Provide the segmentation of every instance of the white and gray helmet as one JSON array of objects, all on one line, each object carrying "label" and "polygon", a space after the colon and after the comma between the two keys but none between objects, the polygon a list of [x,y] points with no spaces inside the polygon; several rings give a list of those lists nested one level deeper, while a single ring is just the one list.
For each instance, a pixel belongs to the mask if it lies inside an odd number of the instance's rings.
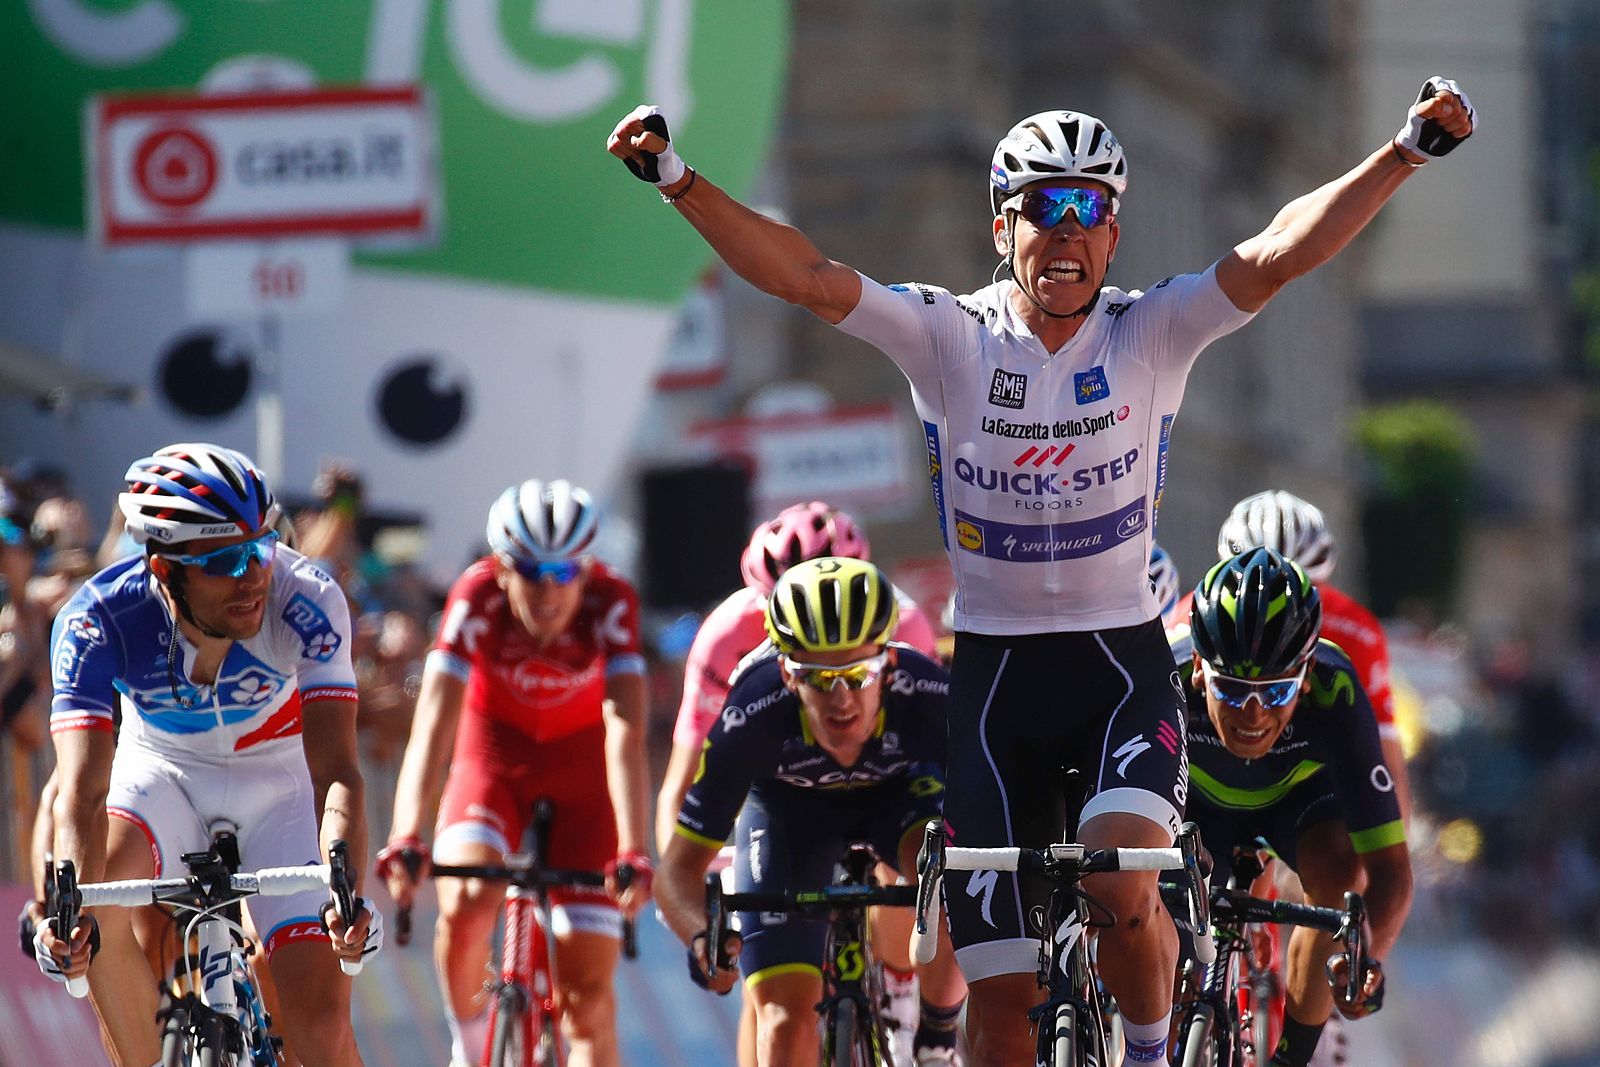
[{"label": "white and gray helmet", "polygon": [[1046,179],[1093,180],[1109,186],[1113,193],[1113,213],[1127,185],[1127,165],[1122,146],[1103,122],[1092,116],[1075,111],[1057,110],[1038,113],[1021,120],[1000,140],[993,154],[990,176],[991,207],[998,216],[1001,204],[1026,184]]},{"label": "white and gray helmet", "polygon": [[1268,490],[1245,498],[1236,504],[1220,528],[1217,546],[1219,558],[1226,560],[1250,547],[1261,546],[1269,548],[1299,564],[1313,582],[1322,583],[1330,578],[1336,562],[1335,544],[1323,513],[1315,506],[1283,490]]},{"label": "white and gray helmet", "polygon": [[598,511],[587,492],[563,479],[546,482],[539,479],[530,479],[504,491],[491,507],[486,530],[487,542],[494,553],[512,562],[559,562],[583,556],[588,552],[598,528]]}]

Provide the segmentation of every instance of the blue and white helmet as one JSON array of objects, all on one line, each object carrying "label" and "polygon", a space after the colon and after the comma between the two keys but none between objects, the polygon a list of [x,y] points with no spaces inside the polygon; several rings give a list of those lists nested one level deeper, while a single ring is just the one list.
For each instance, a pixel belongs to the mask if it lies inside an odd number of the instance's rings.
[{"label": "blue and white helmet", "polygon": [[125,518],[128,533],[136,543],[177,544],[198,539],[252,533],[276,524],[281,511],[263,475],[250,458],[238,451],[207,443],[172,444],[134,462],[124,474],[128,489],[118,496],[118,505]]},{"label": "blue and white helmet", "polygon": [[494,553],[513,562],[559,562],[586,555],[598,530],[598,510],[587,492],[563,479],[546,482],[539,479],[530,479],[504,491],[491,507],[486,530],[487,542]]},{"label": "blue and white helmet", "polygon": [[1037,181],[1051,179],[1099,181],[1113,190],[1113,214],[1127,186],[1127,162],[1121,145],[1101,119],[1075,111],[1057,110],[1038,113],[1019,121],[999,142],[993,154],[990,175],[991,206],[995,215],[1000,214],[1000,205],[1022,187]]},{"label": "blue and white helmet", "polygon": [[1160,613],[1164,617],[1176,606],[1180,595],[1180,579],[1177,566],[1169,554],[1157,544],[1153,544],[1148,566],[1148,577],[1160,606]]}]

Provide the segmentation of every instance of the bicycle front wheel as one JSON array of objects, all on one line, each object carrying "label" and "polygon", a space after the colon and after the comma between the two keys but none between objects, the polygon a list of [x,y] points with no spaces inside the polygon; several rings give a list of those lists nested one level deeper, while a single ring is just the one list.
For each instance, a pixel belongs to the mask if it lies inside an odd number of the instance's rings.
[{"label": "bicycle front wheel", "polygon": [[162,1036],[161,1055],[162,1067],[192,1067],[190,1053],[189,1016],[187,1006],[165,993],[164,998],[167,1002]]},{"label": "bicycle front wheel", "polygon": [[1184,1023],[1182,1029],[1182,1048],[1180,1064],[1184,1067],[1223,1067],[1218,1062],[1217,1051],[1215,1045],[1215,1020],[1209,1007],[1202,1005],[1194,1009]]},{"label": "bicycle front wheel", "polygon": [[528,1002],[525,992],[516,983],[504,983],[495,995],[493,1027],[491,1033],[488,1067],[531,1067],[526,1039]]},{"label": "bicycle front wheel", "polygon": [[1068,1004],[1058,1006],[1053,1019],[1053,1030],[1051,1036],[1051,1067],[1081,1067],[1078,1019],[1079,1014],[1076,1006]]},{"label": "bicycle front wheel", "polygon": [[197,1055],[193,1061],[199,1067],[235,1067],[237,1061],[233,1049],[229,1047],[229,1029],[221,1017],[208,1013],[200,1022],[196,1030]]}]

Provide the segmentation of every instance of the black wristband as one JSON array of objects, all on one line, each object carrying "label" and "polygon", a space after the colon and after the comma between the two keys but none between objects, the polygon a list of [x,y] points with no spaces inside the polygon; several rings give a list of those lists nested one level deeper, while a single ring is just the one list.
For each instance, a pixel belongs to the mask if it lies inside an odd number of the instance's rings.
[{"label": "black wristband", "polygon": [[1411,168],[1419,168],[1426,165],[1427,160],[1425,159],[1421,162],[1415,162],[1406,157],[1401,151],[1397,141],[1391,140],[1390,146],[1394,154],[1402,163]]},{"label": "black wristband", "polygon": [[689,183],[684,188],[674,195],[669,195],[665,193],[661,193],[661,198],[664,203],[671,204],[683,198],[693,187],[697,179],[697,173],[693,167],[687,167],[689,175]]}]

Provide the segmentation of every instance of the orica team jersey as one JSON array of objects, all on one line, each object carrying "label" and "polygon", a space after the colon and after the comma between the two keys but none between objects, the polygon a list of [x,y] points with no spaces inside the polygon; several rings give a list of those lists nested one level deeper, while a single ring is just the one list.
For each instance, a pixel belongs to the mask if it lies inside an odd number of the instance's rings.
[{"label": "orica team jersey", "polygon": [[[758,592],[745,586],[732,594],[708,614],[695,637],[686,662],[683,695],[673,735],[674,745],[698,747],[725,705],[733,679],[743,659],[767,641],[765,626],[766,599]],[[894,639],[917,649],[932,658],[937,656],[934,628],[917,604],[896,588],[900,614]]]},{"label": "orica team jersey", "polygon": [[895,668],[883,677],[881,706],[873,732],[853,766],[843,767],[814,739],[799,696],[784,686],[776,657],[749,666],[739,677],[720,716],[703,743],[701,760],[678,817],[677,832],[702,844],[718,848],[725,842],[748,795],[770,790],[864,790],[889,781],[926,778],[920,788],[942,791],[946,746],[946,706],[949,690],[949,676],[939,664],[909,648],[899,647]]},{"label": "orica team jersey", "polygon": [[457,581],[449,593],[438,638],[426,662],[429,670],[442,670],[466,682],[465,710],[515,727],[536,740],[553,740],[601,722],[607,677],[625,673],[643,674],[646,666],[640,650],[638,597],[630,583],[599,561],[590,566],[578,611],[567,631],[546,644],[537,646],[513,614],[507,596],[498,584],[494,558],[477,560]]},{"label": "orica team jersey", "polygon": [[1272,807],[1303,781],[1320,774],[1338,799],[1355,851],[1365,854],[1406,840],[1393,778],[1384,760],[1375,715],[1349,658],[1328,641],[1319,641],[1292,718],[1280,736],[1263,757],[1247,760],[1229,754],[1208,715],[1206,698],[1192,678],[1192,640],[1186,633],[1168,635],[1188,700],[1187,735],[1190,764],[1190,817],[1196,817],[1196,802],[1234,811],[1256,811]]},{"label": "orica team jersey", "polygon": [[838,326],[886,352],[908,377],[924,430],[934,502],[957,585],[956,629],[993,635],[1092,630],[1138,624],[1159,614],[1146,572],[1172,429],[1192,361],[1206,345],[1250,320],[1223,295],[1212,270],[1167,279],[1145,293],[1105,287],[1078,333],[1052,355],[1030,331],[1009,303],[1014,284],[1009,279],[963,297],[923,284],[883,286],[863,276],[861,302]]},{"label": "orica team jersey", "polygon": [[350,654],[351,628],[346,600],[334,580],[297,552],[281,546],[273,564],[263,623],[256,636],[232,642],[212,684],[199,685],[189,681],[196,650],[179,632],[176,654],[169,658],[173,618],[142,555],[124,560],[94,575],[58,613],[52,632],[52,731],[83,729],[112,731],[120,704],[122,744],[139,745],[179,760],[231,758],[300,742],[302,703],[317,700],[357,700]]}]

